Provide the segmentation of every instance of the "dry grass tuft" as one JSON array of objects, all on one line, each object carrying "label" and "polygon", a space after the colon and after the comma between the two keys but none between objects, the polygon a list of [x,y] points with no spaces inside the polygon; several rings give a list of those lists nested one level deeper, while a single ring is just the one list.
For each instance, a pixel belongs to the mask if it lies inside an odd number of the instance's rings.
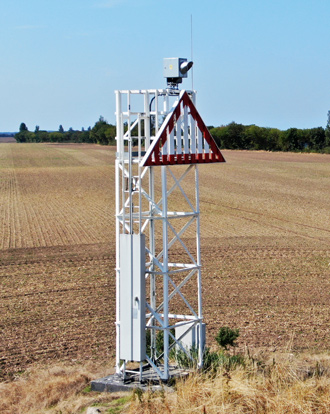
[{"label": "dry grass tuft", "polygon": [[330,400],[330,359],[328,355],[320,356],[284,354],[273,355],[269,360],[257,358],[247,358],[245,366],[240,366],[230,371],[220,370],[212,375],[196,373],[176,385],[174,392],[142,392],[138,390],[132,393],[100,393],[90,392],[87,387],[90,380],[109,373],[110,367],[95,365],[58,365],[47,368],[34,367],[13,382],[0,384],[0,414],[70,414],[86,412],[87,407],[96,406],[104,413],[152,414],[156,413],[187,414],[306,414],[329,414]]},{"label": "dry grass tuft", "polygon": [[205,413],[212,414],[244,414],[248,413],[259,414],[324,414],[329,413],[330,401],[330,388],[329,363],[327,359],[310,366],[306,364],[302,367],[302,360],[292,360],[291,356],[285,360],[264,365],[249,363],[246,368],[240,367],[230,372],[220,371],[213,377],[205,375],[197,374],[178,384],[176,393],[170,394],[147,393],[139,398],[132,399],[130,405],[130,413],[143,414],[149,414],[157,412],[179,414]]},{"label": "dry grass tuft", "polygon": [[110,367],[93,366],[91,363],[84,366],[58,364],[48,368],[42,367],[34,367],[29,369],[21,377],[14,381],[0,384],[0,414],[37,414],[45,413],[70,414],[82,412],[88,406],[100,404],[106,404],[118,398],[118,394],[110,394],[106,393],[102,394],[90,392],[88,387],[91,380],[109,373]]}]

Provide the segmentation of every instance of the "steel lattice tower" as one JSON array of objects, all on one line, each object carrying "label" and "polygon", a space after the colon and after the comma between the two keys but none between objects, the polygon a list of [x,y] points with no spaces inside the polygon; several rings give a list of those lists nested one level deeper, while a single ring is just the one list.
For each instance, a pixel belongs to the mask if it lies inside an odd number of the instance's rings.
[{"label": "steel lattice tower", "polygon": [[[116,176],[116,372],[125,378],[132,371],[127,364],[131,361],[139,362],[139,376],[142,381],[144,373],[143,364],[147,364],[164,381],[169,380],[171,367],[169,361],[171,349],[181,350],[191,357],[185,338],[190,337],[198,350],[198,363],[201,367],[204,342],[201,279],[200,221],[198,164],[225,161],[195,107],[195,92],[169,89],[156,90],[136,90],[116,91],[117,150],[115,167]],[[159,343],[163,344],[159,350]]]}]

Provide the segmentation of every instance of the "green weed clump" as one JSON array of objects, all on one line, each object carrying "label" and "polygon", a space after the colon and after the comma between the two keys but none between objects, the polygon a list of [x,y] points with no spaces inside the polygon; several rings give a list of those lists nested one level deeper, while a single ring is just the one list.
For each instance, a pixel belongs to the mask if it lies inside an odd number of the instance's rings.
[{"label": "green weed clump", "polygon": [[236,341],[239,336],[239,329],[232,329],[228,327],[221,327],[216,337],[215,338],[220,347],[226,349],[224,350],[228,350],[228,347],[233,347],[237,346],[237,345]]},{"label": "green weed clump", "polygon": [[[232,355],[228,352],[230,347],[236,347],[236,341],[239,335],[239,329],[232,329],[228,327],[221,327],[215,339],[219,345],[220,349],[216,351],[212,351],[209,347],[205,347],[203,354],[203,372],[213,374],[220,369],[230,370],[240,365],[244,366],[245,362],[245,357],[240,354],[236,354]],[[176,361],[179,367],[184,368],[194,369],[198,367],[198,350],[195,346],[186,351],[178,350],[176,351],[175,356]]]}]

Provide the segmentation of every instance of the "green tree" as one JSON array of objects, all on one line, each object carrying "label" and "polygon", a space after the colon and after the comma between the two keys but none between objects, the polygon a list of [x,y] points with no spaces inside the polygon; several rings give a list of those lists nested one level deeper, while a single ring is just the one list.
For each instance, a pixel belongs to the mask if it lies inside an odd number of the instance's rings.
[{"label": "green tree", "polygon": [[63,133],[64,133],[64,130],[62,125],[59,125],[59,129],[58,132]]},{"label": "green tree", "polygon": [[280,150],[279,149],[279,140],[281,132],[279,129],[275,128],[270,128],[268,132],[268,149],[274,151]]},{"label": "green tree", "polygon": [[20,132],[28,131],[28,129],[25,123],[23,121],[20,125],[19,129],[19,133]]},{"label": "green tree", "polygon": [[48,142],[50,141],[49,132],[44,130],[39,130],[38,133],[35,134],[36,137],[35,142]]},{"label": "green tree", "polygon": [[29,132],[27,127],[25,123],[23,122],[20,124],[19,131],[16,135],[15,133],[15,138],[17,142],[32,142],[34,138],[32,137],[33,133]]},{"label": "green tree", "polygon": [[327,120],[327,124],[325,130],[325,145],[326,147],[330,147],[330,111],[329,110],[327,116],[328,116]]},{"label": "green tree", "polygon": [[50,132],[49,135],[49,141],[52,142],[62,142],[64,138],[64,134],[58,131],[59,132],[53,131],[55,132]]},{"label": "green tree", "polygon": [[106,145],[113,144],[115,141],[116,131],[115,126],[108,124],[105,119],[101,116],[100,115],[99,121],[95,123],[94,127],[91,129],[90,134],[90,138],[91,142],[97,143],[99,144]]},{"label": "green tree", "polygon": [[265,128],[259,127],[255,125],[247,126],[244,132],[245,138],[245,143],[249,145],[252,148],[256,150],[266,150],[270,149],[268,143],[268,132],[267,128]]},{"label": "green tree", "polygon": [[322,151],[323,149],[326,145],[326,136],[324,128],[320,127],[309,129],[303,131],[305,134],[306,138],[305,140],[307,149],[317,151]]},{"label": "green tree", "polygon": [[289,129],[285,131],[281,131],[280,137],[279,138],[280,150],[285,151],[295,151],[299,150],[300,151],[304,149],[306,142],[305,143],[304,133],[296,128],[289,128]]},{"label": "green tree", "polygon": [[227,127],[225,126],[222,126],[218,127],[214,127],[209,129],[210,133],[214,139],[217,144],[219,148],[224,148],[225,137],[227,133]]},{"label": "green tree", "polygon": [[210,132],[219,147],[225,149],[245,149],[249,148],[249,144],[246,142],[246,138],[244,135],[245,128],[242,124],[238,124],[234,122],[232,122],[226,126],[223,126],[216,128],[211,129]]}]

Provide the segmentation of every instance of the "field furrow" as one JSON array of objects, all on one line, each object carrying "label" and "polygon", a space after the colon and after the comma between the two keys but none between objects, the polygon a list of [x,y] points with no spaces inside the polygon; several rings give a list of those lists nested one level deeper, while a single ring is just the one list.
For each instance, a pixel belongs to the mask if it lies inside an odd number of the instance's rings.
[{"label": "field furrow", "polygon": [[[112,359],[115,351],[115,262],[114,148],[83,144],[24,144],[0,143],[0,376],[8,378],[36,361],[101,359]],[[330,298],[330,156],[317,154],[293,154],[239,151],[224,151],[227,164],[200,165],[200,191],[203,298],[203,311],[207,329],[207,344],[213,346],[215,335],[221,325],[240,329],[239,349],[284,350],[307,350],[324,351],[330,347],[329,309]],[[174,191],[168,205],[181,211],[189,207]],[[187,196],[192,200],[195,191],[193,175],[184,184]],[[173,244],[172,254],[178,262],[184,260],[184,252]],[[193,248],[193,232],[187,233],[183,243]],[[160,194],[159,170],[156,170],[156,194]],[[174,305],[178,313],[185,307],[179,299]],[[196,303],[188,288],[184,292],[192,303]],[[177,221],[175,225],[177,231],[184,221]]]},{"label": "field furrow", "polygon": [[4,144],[0,148],[1,157],[0,158],[0,163],[3,167],[0,171],[0,184],[1,182],[0,191],[0,227],[2,230],[1,244],[0,248],[3,249],[22,247],[22,232],[21,211],[23,207],[22,204],[16,175],[16,171],[13,164],[12,149],[12,144]]}]

